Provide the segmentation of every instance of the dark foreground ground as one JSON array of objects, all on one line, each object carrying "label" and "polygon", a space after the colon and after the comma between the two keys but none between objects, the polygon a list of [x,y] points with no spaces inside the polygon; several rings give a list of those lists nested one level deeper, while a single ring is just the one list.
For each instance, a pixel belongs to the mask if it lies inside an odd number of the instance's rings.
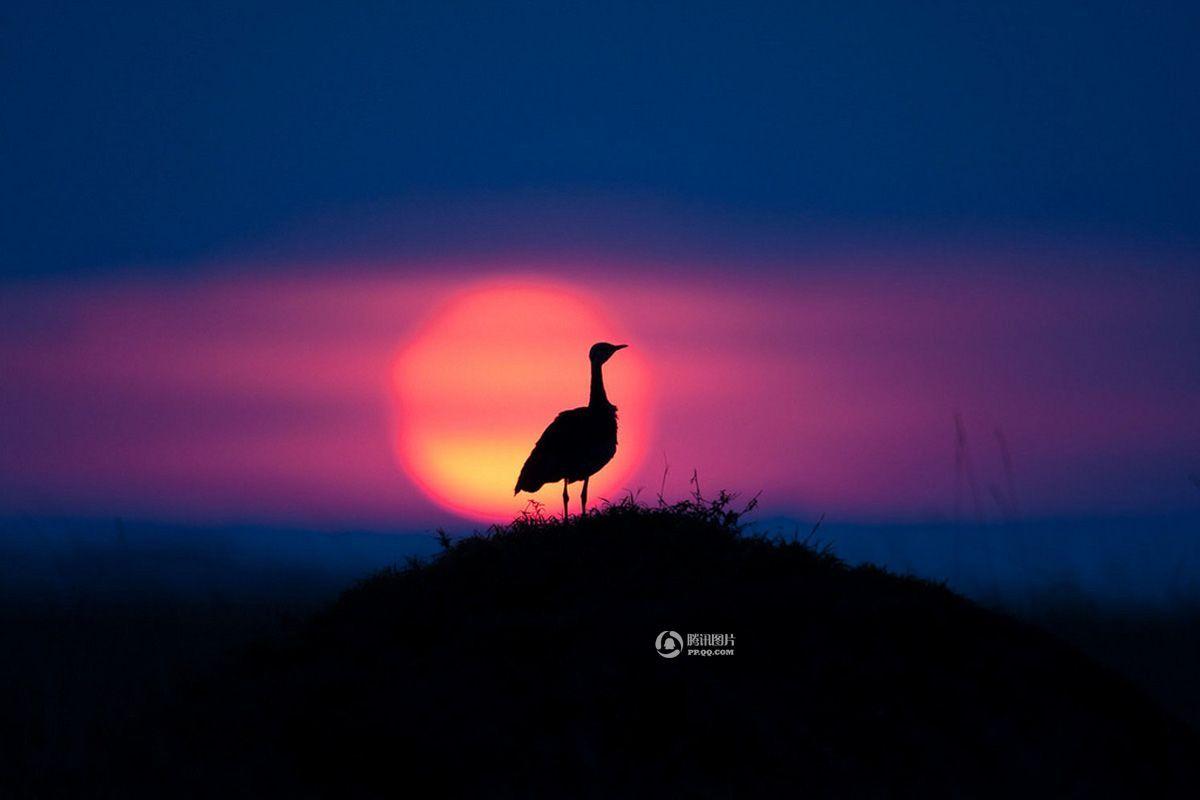
[{"label": "dark foreground ground", "polygon": [[[745,796],[876,797],[1195,797],[1200,747],[1192,728],[1171,718],[1129,681],[1042,630],[982,608],[938,586],[866,567],[848,568],[831,555],[799,544],[743,535],[727,502],[648,509],[626,503],[566,526],[531,518],[454,544],[433,561],[379,574],[327,605],[317,601],[147,608],[135,605],[44,610],[0,620],[6,685],[0,739],[0,795],[36,797],[369,797],[461,795],[494,797]],[[1048,624],[1119,665],[1123,653],[1136,679],[1139,651],[1155,647],[1154,630],[1132,626],[1124,638],[1065,606]],[[653,641],[661,631],[734,634],[734,655],[661,658]],[[65,650],[41,680],[30,681],[27,667],[60,643]]]}]

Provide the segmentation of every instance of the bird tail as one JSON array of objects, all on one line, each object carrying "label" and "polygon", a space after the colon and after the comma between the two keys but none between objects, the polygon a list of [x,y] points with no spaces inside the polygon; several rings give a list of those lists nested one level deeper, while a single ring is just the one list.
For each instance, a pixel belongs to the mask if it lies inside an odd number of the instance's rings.
[{"label": "bird tail", "polygon": [[537,491],[545,484],[545,480],[534,476],[538,471],[538,461],[532,454],[523,467],[520,473],[514,489],[514,496],[520,492],[524,491],[532,493]]},{"label": "bird tail", "polygon": [[523,491],[532,493],[538,491],[545,483],[530,479],[524,475],[522,475],[515,486],[513,491],[514,496]]}]

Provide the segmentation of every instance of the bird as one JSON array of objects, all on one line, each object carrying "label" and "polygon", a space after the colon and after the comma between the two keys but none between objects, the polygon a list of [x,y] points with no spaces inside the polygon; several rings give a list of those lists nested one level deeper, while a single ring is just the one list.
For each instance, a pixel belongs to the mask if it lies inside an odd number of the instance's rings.
[{"label": "bird", "polygon": [[563,481],[563,522],[567,521],[569,514],[568,484],[582,480],[581,503],[582,513],[586,517],[588,480],[614,457],[617,446],[617,408],[609,402],[603,383],[602,367],[615,353],[629,345],[598,342],[590,348],[591,381],[588,405],[564,411],[557,415],[537,441],[521,470],[514,489],[514,496],[522,491],[535,492],[548,483]]}]

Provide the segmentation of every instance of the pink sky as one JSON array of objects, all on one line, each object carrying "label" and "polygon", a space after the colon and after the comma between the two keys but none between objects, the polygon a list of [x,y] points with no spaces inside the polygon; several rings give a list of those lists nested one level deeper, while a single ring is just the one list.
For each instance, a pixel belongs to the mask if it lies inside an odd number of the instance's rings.
[{"label": "pink sky", "polygon": [[[4,289],[0,325],[0,514],[122,515],[198,522],[259,521],[325,527],[413,528],[453,520],[399,466],[391,441],[399,415],[388,377],[398,354],[443,301],[500,275],[564,287],[624,330],[648,371],[645,456],[632,470],[628,485],[654,495],[668,460],[667,495],[682,495],[694,467],[705,490],[762,491],[765,513],[814,515],[821,511],[853,519],[948,517],[954,502],[954,412],[963,413],[981,492],[1003,480],[993,430],[1002,428],[1012,448],[1019,504],[1026,515],[1119,513],[1200,508],[1200,494],[1187,478],[1200,467],[1200,278],[1179,270],[1001,267],[981,255],[976,268],[931,269],[914,256],[872,269],[834,269],[823,263],[776,264],[743,278],[736,263],[690,272],[684,263],[669,273],[632,262],[568,259],[460,264],[380,263],[284,272],[217,270],[195,279],[138,278],[10,285]],[[571,396],[546,398],[546,416],[586,400],[585,377]],[[512,358],[538,360],[539,352],[521,352]]]}]

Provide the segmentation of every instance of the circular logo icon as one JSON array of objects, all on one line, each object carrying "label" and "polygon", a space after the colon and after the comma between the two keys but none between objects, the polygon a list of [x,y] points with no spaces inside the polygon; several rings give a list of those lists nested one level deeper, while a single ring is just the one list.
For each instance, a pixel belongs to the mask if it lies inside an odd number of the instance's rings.
[{"label": "circular logo icon", "polygon": [[655,641],[655,647],[659,655],[665,658],[674,658],[678,656],[682,653],[683,645],[682,637],[676,631],[663,631],[657,637]]}]

